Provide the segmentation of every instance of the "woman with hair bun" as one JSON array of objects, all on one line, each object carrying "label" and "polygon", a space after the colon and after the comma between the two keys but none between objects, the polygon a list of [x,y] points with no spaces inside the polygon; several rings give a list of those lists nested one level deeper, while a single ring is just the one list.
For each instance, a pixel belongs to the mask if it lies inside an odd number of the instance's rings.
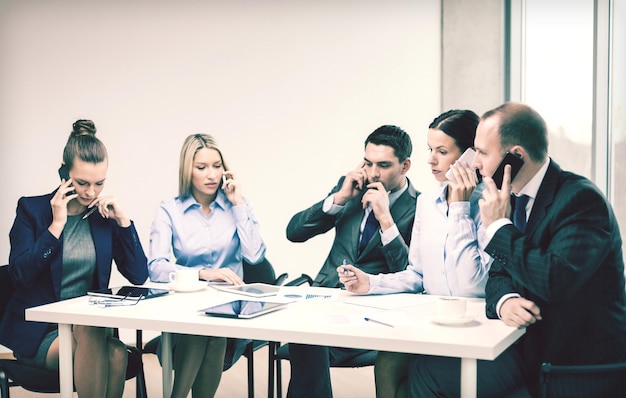
[{"label": "woman with hair bun", "polygon": [[[108,288],[113,259],[121,274],[134,284],[143,284],[148,277],[147,261],[134,225],[114,196],[100,196],[104,187],[108,165],[107,151],[103,143],[95,137],[96,129],[91,120],[77,120],[63,152],[63,161],[60,169],[61,183],[57,189],[47,195],[19,198],[16,217],[10,232],[9,272],[16,288],[0,323],[0,343],[11,349],[18,361],[47,369],[58,369],[59,351],[57,325],[24,320],[24,309],[31,307],[85,295],[88,290]],[[127,359],[126,345],[112,336],[112,329],[98,327],[73,325],[74,382],[79,397],[121,397],[124,387]]]}]

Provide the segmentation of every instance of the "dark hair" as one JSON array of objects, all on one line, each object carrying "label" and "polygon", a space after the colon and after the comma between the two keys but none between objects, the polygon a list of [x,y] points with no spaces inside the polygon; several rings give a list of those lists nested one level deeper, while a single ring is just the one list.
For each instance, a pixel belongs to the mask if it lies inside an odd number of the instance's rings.
[{"label": "dark hair", "polygon": [[457,147],[463,152],[468,148],[473,146],[479,118],[477,114],[470,110],[461,110],[455,109],[443,113],[434,119],[428,127],[431,129],[437,129],[442,131],[447,135],[453,138]]},{"label": "dark hair", "polygon": [[412,143],[409,135],[399,127],[392,125],[384,125],[379,127],[370,134],[365,141],[365,147],[369,143],[377,145],[383,145],[392,147],[395,155],[401,163],[408,158],[409,158],[412,152]]},{"label": "dark hair", "polygon": [[533,109],[527,105],[519,103],[508,102],[493,109],[485,113],[481,119],[486,119],[493,116],[499,116],[499,129],[501,144],[502,148],[506,151],[516,145],[522,146],[526,151],[531,159],[536,162],[541,162],[547,157],[548,145],[547,128],[544,119]]},{"label": "dark hair", "polygon": [[93,163],[99,163],[108,159],[106,147],[99,139],[95,137],[96,132],[96,128],[94,124],[91,120],[81,120],[75,122],[63,152],[63,162],[70,171],[72,169],[74,160],[77,156],[82,161]]}]

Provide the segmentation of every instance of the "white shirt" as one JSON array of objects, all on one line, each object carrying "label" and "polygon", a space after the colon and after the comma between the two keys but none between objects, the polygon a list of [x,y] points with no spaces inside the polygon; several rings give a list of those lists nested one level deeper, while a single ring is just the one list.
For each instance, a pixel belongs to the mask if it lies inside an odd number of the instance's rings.
[{"label": "white shirt", "polygon": [[447,186],[437,190],[421,194],[417,199],[415,219],[412,232],[409,254],[409,265],[406,270],[394,273],[370,275],[370,294],[382,294],[402,292],[423,292],[438,295],[450,295],[472,297],[485,297],[484,289],[492,259],[484,251],[487,240],[479,215],[478,200],[481,196],[482,184],[477,187],[469,201],[451,203],[449,207],[446,200]]}]

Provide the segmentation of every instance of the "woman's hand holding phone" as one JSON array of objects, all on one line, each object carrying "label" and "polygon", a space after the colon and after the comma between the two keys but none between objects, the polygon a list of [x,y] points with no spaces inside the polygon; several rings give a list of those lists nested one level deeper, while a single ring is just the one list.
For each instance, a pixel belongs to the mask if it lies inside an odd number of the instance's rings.
[{"label": "woman's hand holding phone", "polygon": [[53,217],[49,230],[55,237],[59,238],[67,221],[68,211],[68,204],[70,201],[78,196],[75,191],[72,185],[71,178],[63,181],[50,201]]},{"label": "woman's hand holding phone", "polygon": [[454,173],[455,177],[454,181],[450,180],[448,184],[449,200],[450,203],[454,202],[469,201],[478,183],[475,169],[471,168],[471,166],[464,162],[457,161],[451,168]]},{"label": "woman's hand holding phone", "polygon": [[455,172],[460,164],[467,164],[470,168],[473,162],[473,161],[476,154],[475,150],[471,148],[467,148],[464,152],[450,168],[445,174],[446,178],[450,181],[456,182],[457,181]]},{"label": "woman's hand holding phone", "polygon": [[225,171],[222,175],[222,187],[229,201],[235,206],[240,205],[245,203],[241,191],[241,189],[238,183],[234,178],[234,175],[229,171]]}]

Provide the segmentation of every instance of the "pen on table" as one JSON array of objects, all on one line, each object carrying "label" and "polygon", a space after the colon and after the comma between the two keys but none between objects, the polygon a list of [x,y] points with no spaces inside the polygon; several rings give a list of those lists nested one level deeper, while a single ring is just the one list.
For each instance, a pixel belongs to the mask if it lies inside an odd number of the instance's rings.
[{"label": "pen on table", "polygon": [[391,327],[392,327],[393,329],[394,325],[377,320],[366,317],[363,319],[366,321],[375,323],[386,326]]},{"label": "pen on table", "polygon": [[95,206],[90,209],[83,215],[82,220],[86,219],[88,217],[96,211],[98,207],[96,206]]}]

